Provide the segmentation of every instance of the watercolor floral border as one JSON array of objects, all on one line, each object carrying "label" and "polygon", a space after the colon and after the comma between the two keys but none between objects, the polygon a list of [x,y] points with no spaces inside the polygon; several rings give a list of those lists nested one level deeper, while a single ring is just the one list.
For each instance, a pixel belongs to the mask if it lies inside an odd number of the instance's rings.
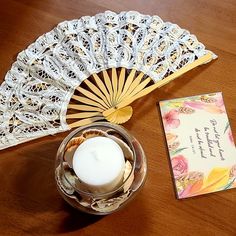
[{"label": "watercolor floral border", "polygon": [[[176,186],[177,193],[179,198],[185,198],[231,188],[236,187],[236,163],[234,166],[227,168],[216,167],[210,172],[208,176],[204,176],[204,173],[196,171],[189,171],[187,158],[182,153],[188,147],[181,147],[178,137],[173,130],[179,127],[180,123],[179,114],[190,115],[194,113],[198,110],[204,110],[213,114],[217,114],[226,113],[222,95],[221,93],[215,93],[213,94],[201,95],[187,98],[171,100],[162,102],[160,102],[163,123],[166,135],[166,138],[170,155],[172,168]],[[223,133],[227,133],[227,134],[231,144],[234,145],[234,142],[232,132],[228,122]]]}]

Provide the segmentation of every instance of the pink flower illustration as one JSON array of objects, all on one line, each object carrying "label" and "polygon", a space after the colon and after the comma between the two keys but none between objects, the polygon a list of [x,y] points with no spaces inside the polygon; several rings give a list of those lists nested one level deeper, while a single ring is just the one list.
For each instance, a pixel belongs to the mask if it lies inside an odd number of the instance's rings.
[{"label": "pink flower illustration", "polygon": [[180,124],[180,120],[178,118],[178,111],[173,109],[163,115],[163,120],[165,129],[168,130],[173,128],[177,128]]},{"label": "pink flower illustration", "polygon": [[207,102],[200,100],[202,101],[185,101],[184,104],[187,108],[188,107],[195,109],[202,109],[210,113],[218,114],[223,113],[225,112],[225,108],[222,96],[220,96],[216,98],[211,98],[211,102]]},{"label": "pink flower illustration", "polygon": [[204,103],[203,103],[200,101],[185,101],[184,104],[185,106],[197,109],[203,109],[204,107]]},{"label": "pink flower illustration", "polygon": [[180,155],[173,157],[171,160],[172,167],[174,175],[175,179],[176,178],[182,175],[187,173],[188,171],[188,164],[186,159],[183,155]]},{"label": "pink flower illustration", "polygon": [[234,144],[234,140],[233,135],[231,129],[229,129],[228,136],[230,141],[233,146]]},{"label": "pink flower illustration", "polygon": [[217,114],[225,113],[225,108],[222,96],[219,96],[215,99],[217,100],[213,103],[210,103],[205,105],[204,110],[205,110],[210,113]]}]

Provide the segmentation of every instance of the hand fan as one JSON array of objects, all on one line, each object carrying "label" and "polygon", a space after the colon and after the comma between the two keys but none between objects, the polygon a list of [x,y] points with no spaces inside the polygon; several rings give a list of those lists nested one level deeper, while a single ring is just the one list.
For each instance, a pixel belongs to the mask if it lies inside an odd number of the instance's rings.
[{"label": "hand fan", "polygon": [[143,15],[137,12],[122,12],[118,14],[110,11],[105,12],[92,17],[86,16],[80,19],[62,22],[56,28],[40,37],[26,49],[17,55],[17,60],[13,64],[0,88],[0,149],[1,149],[47,135],[56,133],[104,119],[118,124],[126,122],[132,116],[132,109],[130,105],[133,101],[147,94],[197,66],[208,62],[216,57],[213,53],[205,49],[204,45],[198,42],[195,36],[175,24],[164,22],[157,16]]}]

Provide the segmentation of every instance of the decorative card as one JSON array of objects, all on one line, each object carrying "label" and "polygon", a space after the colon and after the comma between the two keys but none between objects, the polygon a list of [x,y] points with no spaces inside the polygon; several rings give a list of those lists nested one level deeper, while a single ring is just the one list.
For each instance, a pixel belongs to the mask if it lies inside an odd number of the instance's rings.
[{"label": "decorative card", "polygon": [[163,124],[165,132],[173,174],[174,181],[178,198],[185,198],[194,196],[228,189],[236,187],[236,150],[231,130],[223,101],[222,92],[207,94],[196,96],[170,100],[160,102],[160,106]]}]

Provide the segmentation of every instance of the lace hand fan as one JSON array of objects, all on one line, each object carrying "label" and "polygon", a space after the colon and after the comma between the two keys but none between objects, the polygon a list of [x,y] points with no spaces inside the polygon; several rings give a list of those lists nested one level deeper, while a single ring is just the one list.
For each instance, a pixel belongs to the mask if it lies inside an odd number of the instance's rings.
[{"label": "lace hand fan", "polygon": [[8,147],[47,135],[56,133],[104,119],[114,123],[125,123],[132,115],[132,109],[129,105],[135,100],[147,94],[197,66],[208,62],[217,57],[211,52],[206,50],[203,44],[199,43],[194,35],[174,24],[168,22],[164,22],[157,16],[142,15],[137,12],[122,12],[118,14],[108,11],[91,17],[85,16],[78,20],[66,21],[61,23],[51,31],[41,36],[25,50],[18,54],[16,61],[6,75],[5,79],[0,88],[0,150]]}]

